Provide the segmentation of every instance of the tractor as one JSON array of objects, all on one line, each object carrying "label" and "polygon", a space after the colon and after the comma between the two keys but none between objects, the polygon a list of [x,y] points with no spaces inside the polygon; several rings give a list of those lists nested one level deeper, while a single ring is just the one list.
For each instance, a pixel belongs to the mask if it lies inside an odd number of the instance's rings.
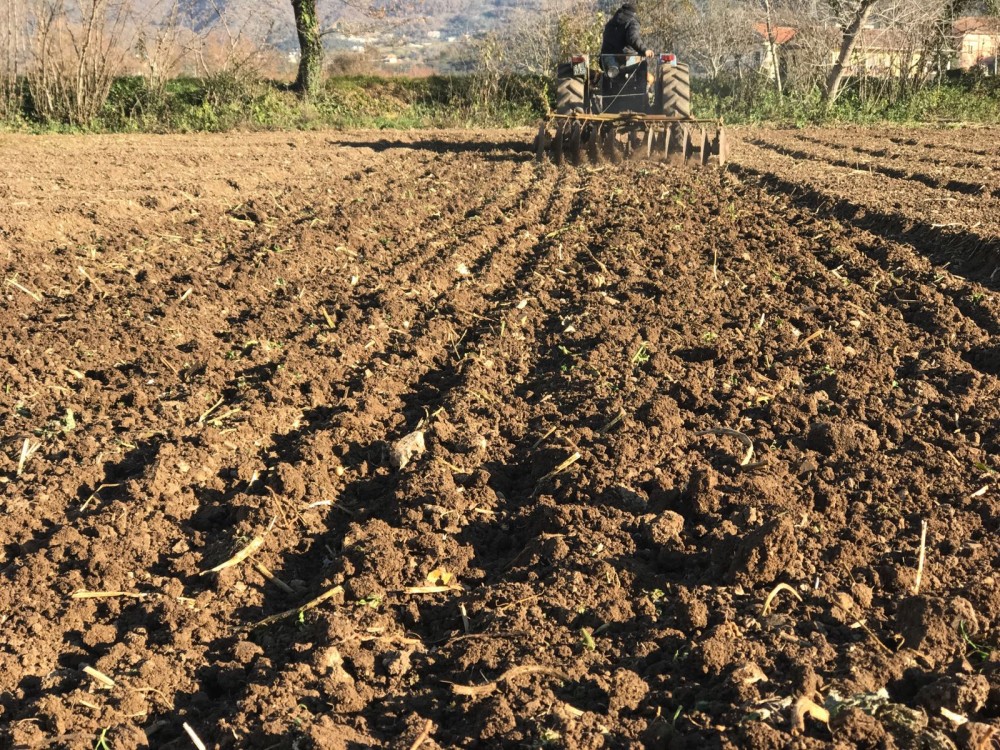
[{"label": "tractor", "polygon": [[598,55],[594,66],[590,55],[575,55],[557,67],[556,107],[540,124],[535,144],[538,160],[544,160],[548,156],[558,164],[568,160],[575,164],[606,161],[617,163],[626,159],[645,159],[687,164],[725,164],[728,157],[727,137],[721,120],[698,119],[692,116],[689,67],[671,53],[660,53],[649,57],[637,55]]}]

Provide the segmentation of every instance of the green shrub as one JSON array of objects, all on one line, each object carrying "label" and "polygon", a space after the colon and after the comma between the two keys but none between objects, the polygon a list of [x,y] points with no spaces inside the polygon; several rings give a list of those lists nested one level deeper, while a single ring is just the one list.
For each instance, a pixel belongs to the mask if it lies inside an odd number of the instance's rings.
[{"label": "green shrub", "polygon": [[[507,75],[487,80],[473,75],[432,76],[424,78],[341,76],[328,79],[320,96],[303,102],[285,84],[224,73],[202,78],[177,78],[155,88],[143,77],[118,77],[98,117],[85,129],[112,132],[221,132],[236,129],[380,128],[463,127],[509,127],[533,124],[553,105],[554,82],[542,76]],[[945,81],[893,99],[876,94],[856,81],[848,81],[840,98],[832,108],[823,108],[819,90],[792,91],[779,98],[770,80],[754,76],[693,81],[692,106],[698,117],[718,117],[732,123],[773,123],[795,125],[824,122],[1000,121],[1000,83],[994,78],[971,75]],[[80,129],[71,123],[43,122],[36,115],[28,88],[22,86],[15,104],[0,113],[0,124],[7,128],[53,131]]]},{"label": "green shrub", "polygon": [[692,108],[696,115],[703,117],[720,117],[731,123],[772,123],[797,126],[834,122],[869,124],[884,122],[929,122],[950,120],[992,122],[1000,121],[1000,86],[994,78],[968,75],[924,87],[908,94],[893,91],[888,83],[868,81],[888,90],[872,93],[863,81],[847,80],[835,104],[828,108],[823,106],[820,89],[816,88],[805,91],[791,91],[779,98],[772,81],[759,75],[739,80],[696,80],[692,82]]}]

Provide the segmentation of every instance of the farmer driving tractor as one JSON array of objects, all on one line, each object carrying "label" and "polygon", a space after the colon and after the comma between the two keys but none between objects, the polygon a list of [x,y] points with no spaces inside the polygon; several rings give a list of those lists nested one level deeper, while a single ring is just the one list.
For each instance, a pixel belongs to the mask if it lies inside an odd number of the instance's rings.
[{"label": "farmer driving tractor", "polygon": [[645,45],[640,36],[640,24],[635,5],[630,2],[625,2],[615,13],[605,26],[603,33],[602,45],[600,54],[602,67],[606,69],[612,65],[629,64],[625,59],[614,59],[620,56],[628,57],[639,56],[652,57],[653,51]]},{"label": "farmer driving tractor", "polygon": [[[640,24],[635,5],[630,2],[624,2],[604,27],[600,57],[600,68],[612,78],[616,77],[622,67],[629,67],[637,65],[643,57],[651,59],[654,52],[642,41],[640,33]],[[647,89],[653,85],[654,77],[651,70],[647,69],[646,82]]]}]

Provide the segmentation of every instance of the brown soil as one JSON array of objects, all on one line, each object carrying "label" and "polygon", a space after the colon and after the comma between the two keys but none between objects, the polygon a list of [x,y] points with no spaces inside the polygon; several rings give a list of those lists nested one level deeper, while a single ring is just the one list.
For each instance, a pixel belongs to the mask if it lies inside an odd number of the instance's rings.
[{"label": "brown soil", "polygon": [[876,155],[893,146],[892,140],[870,135],[866,141],[850,131],[844,145],[834,142],[834,131],[760,131],[747,133],[741,145],[741,164],[778,175],[789,183],[801,183],[802,188],[822,186],[820,191],[856,205],[882,224],[896,222],[901,228],[922,230],[937,229],[953,238],[948,244],[953,247],[958,239],[973,240],[973,245],[988,241],[995,243],[1000,234],[1000,192],[993,163],[974,165],[954,151],[946,151],[942,157],[958,161],[955,165],[930,164],[911,155]]},{"label": "brown soil", "polygon": [[[831,146],[840,150],[843,159],[846,146],[848,159],[850,152],[875,159],[863,159],[856,162],[858,169],[887,169],[896,166],[914,173],[919,180],[932,179],[931,186],[949,187],[952,173],[959,176],[954,189],[964,193],[961,177],[967,174],[973,178],[981,178],[988,181],[996,175],[996,155],[980,155],[971,151],[961,154],[948,150],[944,152],[889,139],[873,139],[870,130],[838,131],[834,134],[826,134],[821,131],[799,131],[794,136],[808,143]],[[982,192],[988,188],[987,184],[979,183],[973,192]],[[922,169],[931,170],[930,174],[918,172]]]},{"label": "brown soil", "polygon": [[[990,162],[969,165],[952,131],[739,132],[733,162],[724,172],[639,164],[595,170],[533,164],[526,132],[45,138],[0,137],[0,262],[3,266],[0,425],[0,747],[74,747],[192,747],[185,724],[210,747],[662,747],[716,748],[986,746],[1000,719],[1000,584],[993,569],[1000,557],[1000,316],[997,197],[912,177],[936,169],[916,152],[931,151],[951,180],[983,179]],[[829,725],[793,715],[800,698],[831,705],[846,700]],[[395,469],[392,445],[422,429],[427,450]],[[927,523],[926,562],[915,594],[922,521]],[[217,573],[206,572],[249,546],[251,557]],[[754,442],[752,458],[741,441],[716,429],[739,430]],[[883,688],[889,702],[875,710],[865,700]],[[971,719],[958,729],[942,707]]]}]

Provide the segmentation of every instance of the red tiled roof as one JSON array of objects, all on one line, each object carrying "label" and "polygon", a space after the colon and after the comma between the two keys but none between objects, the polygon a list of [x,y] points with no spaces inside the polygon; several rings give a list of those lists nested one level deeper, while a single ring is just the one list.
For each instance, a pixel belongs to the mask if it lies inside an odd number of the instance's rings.
[{"label": "red tiled roof", "polygon": [[[771,29],[770,39],[774,44],[781,45],[786,43],[792,39],[796,34],[796,29],[791,27],[781,26],[772,26]],[[754,31],[759,35],[765,39],[769,39],[767,25],[764,21],[754,24]]]},{"label": "red tiled roof", "polygon": [[953,25],[953,32],[960,35],[969,34],[980,34],[995,35],[1000,34],[1000,18],[992,17],[976,17],[970,16],[956,19]]},{"label": "red tiled roof", "polygon": [[916,46],[914,41],[897,29],[885,29],[865,28],[860,30],[857,39],[858,51],[865,50],[901,51],[910,49]]}]

